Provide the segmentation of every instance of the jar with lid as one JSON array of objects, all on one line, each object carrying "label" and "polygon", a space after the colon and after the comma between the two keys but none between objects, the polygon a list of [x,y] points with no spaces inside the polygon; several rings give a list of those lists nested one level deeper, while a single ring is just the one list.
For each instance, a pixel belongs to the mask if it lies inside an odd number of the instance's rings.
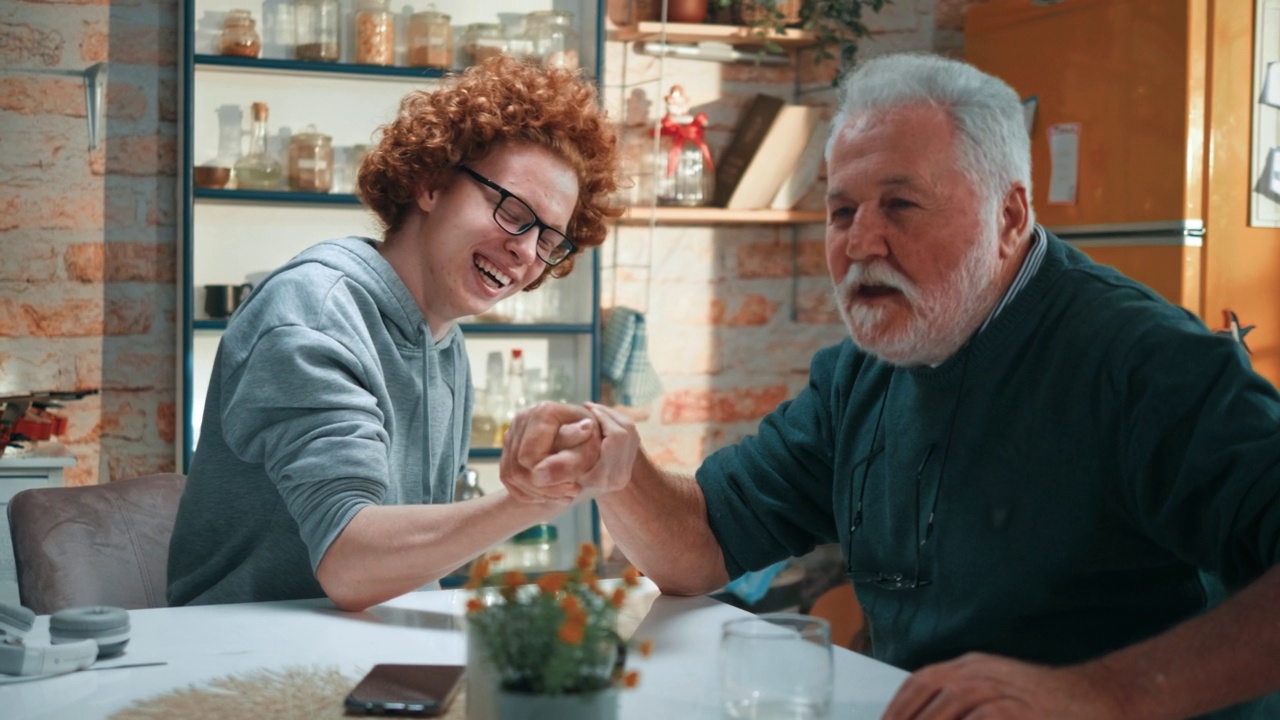
[{"label": "jar with lid", "polygon": [[708,204],[714,197],[715,170],[705,139],[705,129],[709,120],[705,113],[690,114],[690,102],[682,87],[676,84],[664,98],[667,104],[667,111],[657,131],[660,136],[660,149],[654,160],[656,175],[656,194],[659,203],[664,205],[699,206]]},{"label": "jar with lid", "polygon": [[429,5],[427,10],[413,14],[410,19],[408,38],[409,65],[415,67],[452,68],[454,48],[451,18],[447,13],[436,11],[434,5]]},{"label": "jar with lid", "polygon": [[505,27],[499,23],[472,23],[467,26],[464,37],[465,51],[471,64],[479,64],[488,58],[508,52],[508,44]]},{"label": "jar with lid", "polygon": [[545,10],[532,12],[525,16],[526,33],[533,55],[546,67],[557,67],[573,70],[579,67],[579,42],[572,12]]},{"label": "jar with lid", "polygon": [[395,64],[395,21],[389,5],[389,0],[360,0],[354,18],[356,47],[354,57],[356,63],[389,66]]},{"label": "jar with lid", "polygon": [[323,62],[337,62],[340,58],[340,24],[342,15],[339,0],[294,0],[295,22],[295,56],[297,60]]},{"label": "jar with lid", "polygon": [[223,55],[256,58],[260,56],[261,44],[260,37],[256,29],[256,24],[249,10],[241,9],[234,9],[229,11],[224,18],[223,25],[219,40],[219,52]]},{"label": "jar with lid", "polygon": [[308,125],[303,132],[293,135],[290,141],[288,152],[288,185],[291,190],[326,193],[331,190],[333,179],[333,160],[332,137],[317,131],[314,125]]},{"label": "jar with lid", "polygon": [[558,560],[557,553],[557,538],[558,534],[556,526],[542,523],[531,527],[515,535],[512,541],[515,568],[528,572],[541,572],[555,569]]}]

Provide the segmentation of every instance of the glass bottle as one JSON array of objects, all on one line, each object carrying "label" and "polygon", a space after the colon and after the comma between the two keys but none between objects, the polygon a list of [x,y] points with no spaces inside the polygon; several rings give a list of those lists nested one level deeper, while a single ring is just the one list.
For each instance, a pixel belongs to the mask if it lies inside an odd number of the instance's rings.
[{"label": "glass bottle", "polygon": [[508,45],[505,28],[501,23],[473,23],[467,26],[464,37],[464,49],[471,64],[478,64],[491,57],[507,52]]},{"label": "glass bottle", "polygon": [[435,10],[435,5],[429,5],[427,10],[412,15],[410,19],[408,43],[409,51],[409,65],[415,67],[452,68],[454,48],[450,15]]},{"label": "glass bottle", "polygon": [[283,173],[282,164],[268,153],[267,144],[267,121],[269,112],[267,103],[255,102],[252,106],[253,122],[249,153],[235,162],[234,171],[237,188],[253,190],[275,190],[279,188]]},{"label": "glass bottle", "polygon": [[525,18],[526,34],[530,41],[532,53],[546,67],[557,67],[573,70],[579,67],[579,47],[577,30],[574,26],[573,12],[547,10],[530,12]]},{"label": "glass bottle", "polygon": [[395,21],[389,6],[389,0],[360,0],[357,11],[354,16],[356,48],[355,63],[388,66],[395,65]]},{"label": "glass bottle", "polygon": [[256,58],[260,56],[261,44],[260,37],[256,29],[256,24],[249,10],[241,9],[234,9],[229,11],[224,18],[223,25],[219,40],[219,52],[223,55]]},{"label": "glass bottle", "polygon": [[288,185],[291,190],[326,193],[331,190],[333,182],[334,161],[331,136],[319,133],[313,125],[308,125],[304,131],[293,136],[290,140],[288,152]]},{"label": "glass bottle", "polygon": [[661,137],[660,150],[655,158],[656,190],[658,202],[664,205],[695,206],[707,205],[713,198],[715,175],[703,134],[707,123],[706,114],[690,115],[688,99],[681,86],[675,85],[665,98],[668,108],[659,130]]},{"label": "glass bottle", "polygon": [[295,42],[295,56],[297,60],[320,62],[337,62],[340,58],[340,24],[342,15],[339,0],[294,0],[296,33]]},{"label": "glass bottle", "polygon": [[495,440],[495,447],[502,447],[502,439],[512,424],[517,413],[529,404],[524,383],[524,361],[522,349],[518,348],[513,348],[508,362],[505,389],[505,400],[501,422]]}]

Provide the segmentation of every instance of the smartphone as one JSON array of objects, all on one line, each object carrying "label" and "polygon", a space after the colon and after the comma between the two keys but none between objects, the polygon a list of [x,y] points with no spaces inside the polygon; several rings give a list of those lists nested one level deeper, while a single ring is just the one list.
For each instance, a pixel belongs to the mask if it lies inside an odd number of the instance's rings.
[{"label": "smartphone", "polygon": [[430,717],[442,714],[460,690],[465,666],[454,665],[378,664],[362,679],[345,699],[345,707],[348,715],[388,715]]}]

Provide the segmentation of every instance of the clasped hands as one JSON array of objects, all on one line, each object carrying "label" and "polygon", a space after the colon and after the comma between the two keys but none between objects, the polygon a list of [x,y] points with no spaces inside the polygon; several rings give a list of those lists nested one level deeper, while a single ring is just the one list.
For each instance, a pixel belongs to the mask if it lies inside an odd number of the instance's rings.
[{"label": "clasped hands", "polygon": [[624,415],[608,407],[590,402],[580,406],[543,401],[518,413],[504,437],[500,468],[501,480],[511,496],[526,502],[573,501],[594,497],[620,489],[628,483],[640,441],[633,422]]}]

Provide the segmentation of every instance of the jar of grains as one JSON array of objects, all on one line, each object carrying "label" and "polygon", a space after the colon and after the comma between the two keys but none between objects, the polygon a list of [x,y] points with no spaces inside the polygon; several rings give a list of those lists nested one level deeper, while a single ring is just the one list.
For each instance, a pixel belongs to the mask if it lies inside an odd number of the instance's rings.
[{"label": "jar of grains", "polygon": [[465,51],[472,64],[478,64],[491,57],[507,52],[508,46],[505,27],[499,23],[473,23],[467,26],[464,39],[465,45]]},{"label": "jar of grains", "polygon": [[525,17],[526,34],[530,41],[532,55],[537,58],[544,67],[557,67],[573,70],[579,67],[578,33],[574,25],[573,14],[568,11],[554,11],[544,10],[531,12]]},{"label": "jar of grains", "polygon": [[308,125],[303,132],[293,135],[290,141],[288,152],[288,184],[291,190],[326,193],[331,190],[333,182],[334,161],[331,136],[319,133],[313,125]]},{"label": "jar of grains", "polygon": [[358,9],[354,16],[355,34],[355,63],[388,66],[395,65],[395,21],[389,6],[389,0],[359,0]]},{"label": "jar of grains", "polygon": [[299,60],[319,62],[337,62],[340,58],[340,32],[341,8],[338,0],[294,0],[295,20],[295,57]]},{"label": "jar of grains", "polygon": [[408,65],[416,67],[452,68],[454,47],[450,15],[435,10],[434,5],[429,5],[426,11],[413,14],[410,19],[408,36],[409,58]]},{"label": "jar of grains", "polygon": [[219,40],[219,53],[225,55],[255,58],[259,57],[261,45],[260,37],[255,28],[256,24],[249,10],[241,9],[232,9],[224,16],[223,26]]}]

